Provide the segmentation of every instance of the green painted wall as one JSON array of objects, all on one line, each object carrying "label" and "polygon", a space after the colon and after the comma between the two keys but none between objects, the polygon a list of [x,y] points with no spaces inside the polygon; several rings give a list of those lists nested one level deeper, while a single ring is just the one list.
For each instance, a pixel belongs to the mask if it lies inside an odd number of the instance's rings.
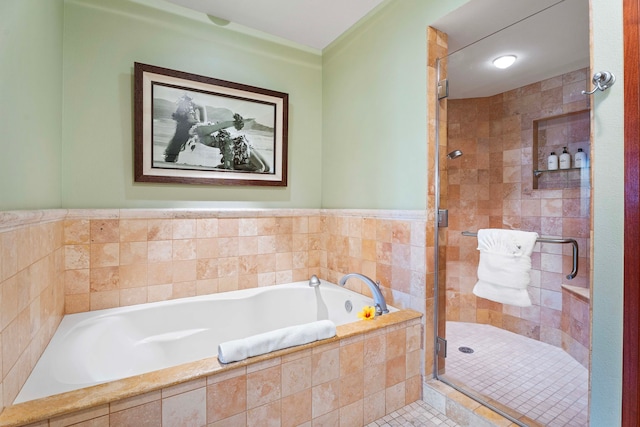
[{"label": "green painted wall", "polygon": [[34,209],[41,208],[57,208],[61,206],[61,174],[62,57],[63,0],[25,0],[15,1],[1,0],[0,5],[0,121],[2,129],[0,136],[0,210]]},{"label": "green painted wall", "polygon": [[[169,207],[244,207],[319,208],[321,200],[321,93],[322,87],[321,58],[319,54],[289,47],[214,25],[202,14],[178,14],[126,0],[67,0],[65,8],[64,49],[64,91],[62,202],[68,208]],[[287,188],[177,185],[133,183],[133,99],[132,74],[135,61],[288,93],[290,102],[289,131],[289,184]]]},{"label": "green painted wall", "polygon": [[621,421],[623,296],[624,188],[624,97],[623,54],[622,27],[623,17],[621,0],[592,0],[592,61],[594,71],[606,70],[615,73],[617,83],[609,90],[594,96],[593,181],[593,212],[594,232],[592,241],[593,247],[592,361],[591,374],[591,412],[590,425],[595,426],[619,426]]},{"label": "green painted wall", "polygon": [[323,177],[322,207],[331,208],[426,209],[427,184],[426,180],[427,88],[426,28],[431,22],[465,3],[467,1],[405,0],[388,2],[380,11],[323,52]]}]

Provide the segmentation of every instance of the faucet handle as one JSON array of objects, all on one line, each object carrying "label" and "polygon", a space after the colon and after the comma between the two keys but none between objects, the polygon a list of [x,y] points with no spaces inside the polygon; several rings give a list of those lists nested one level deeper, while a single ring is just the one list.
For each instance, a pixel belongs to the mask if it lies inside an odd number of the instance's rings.
[{"label": "faucet handle", "polygon": [[376,304],[375,307],[376,316],[379,316],[383,314],[383,311],[380,305],[381,304]]}]

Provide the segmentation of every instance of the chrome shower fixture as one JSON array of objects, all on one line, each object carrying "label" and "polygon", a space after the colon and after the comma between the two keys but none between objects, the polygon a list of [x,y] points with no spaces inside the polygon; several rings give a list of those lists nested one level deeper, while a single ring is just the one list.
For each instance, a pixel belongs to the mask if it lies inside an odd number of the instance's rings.
[{"label": "chrome shower fixture", "polygon": [[462,151],[458,150],[454,150],[447,154],[447,158],[450,159],[455,159],[463,155]]}]

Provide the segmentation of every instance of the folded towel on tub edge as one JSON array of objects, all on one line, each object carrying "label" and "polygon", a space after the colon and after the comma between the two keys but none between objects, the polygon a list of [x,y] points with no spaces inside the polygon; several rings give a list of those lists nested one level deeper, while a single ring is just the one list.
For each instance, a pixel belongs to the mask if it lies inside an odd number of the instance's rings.
[{"label": "folded towel on tub edge", "polygon": [[480,229],[478,233],[478,249],[480,253],[480,259],[478,267],[478,280],[474,287],[473,292],[477,296],[497,302],[523,307],[531,306],[531,301],[527,288],[530,284],[531,256],[538,234],[534,232],[529,232],[517,230],[495,229]]},{"label": "folded towel on tub edge", "polygon": [[331,320],[321,320],[309,323],[287,327],[255,335],[241,339],[229,341],[219,344],[218,349],[218,358],[221,363],[228,363],[286,348],[305,344],[319,340],[330,338],[336,335],[336,326]]}]

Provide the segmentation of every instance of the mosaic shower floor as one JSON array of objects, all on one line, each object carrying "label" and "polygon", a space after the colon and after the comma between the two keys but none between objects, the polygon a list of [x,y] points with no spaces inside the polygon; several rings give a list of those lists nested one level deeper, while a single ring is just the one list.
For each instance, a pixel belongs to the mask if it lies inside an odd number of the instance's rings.
[{"label": "mosaic shower floor", "polygon": [[[447,341],[446,378],[457,384],[462,383],[492,400],[509,407],[545,426],[561,426],[582,427],[588,425],[588,370],[560,348],[488,325],[459,322],[447,322]],[[472,349],[473,353],[459,351],[460,346]]]}]

